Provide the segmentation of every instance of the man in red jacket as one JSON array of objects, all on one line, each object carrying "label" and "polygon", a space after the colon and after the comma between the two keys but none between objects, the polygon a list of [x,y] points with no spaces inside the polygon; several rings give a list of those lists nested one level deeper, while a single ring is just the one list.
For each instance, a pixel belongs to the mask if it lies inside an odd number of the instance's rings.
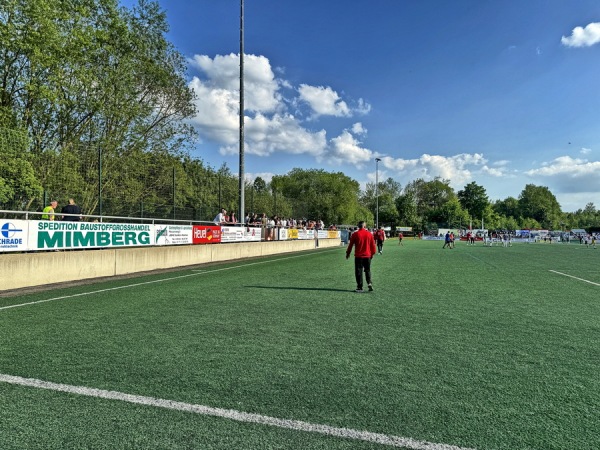
[{"label": "man in red jacket", "polygon": [[366,230],[364,220],[358,223],[359,229],[352,234],[346,252],[346,259],[348,259],[354,245],[355,267],[355,274],[357,286],[356,293],[363,293],[363,270],[364,270],[369,292],[373,291],[370,267],[373,256],[376,252],[375,240],[372,233]]}]

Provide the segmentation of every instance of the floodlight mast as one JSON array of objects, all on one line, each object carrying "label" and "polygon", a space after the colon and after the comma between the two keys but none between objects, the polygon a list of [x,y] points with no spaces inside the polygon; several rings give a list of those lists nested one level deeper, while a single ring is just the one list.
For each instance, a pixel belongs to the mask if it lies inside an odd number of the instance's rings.
[{"label": "floodlight mast", "polygon": [[245,222],[245,195],[244,152],[244,0],[240,0],[240,64],[239,89],[240,93],[239,104],[239,211],[238,220],[241,224]]},{"label": "floodlight mast", "polygon": [[379,206],[378,185],[378,163],[382,160],[379,158],[375,158],[376,166],[376,184],[375,189],[376,187],[376,194],[375,192],[376,198],[376,229],[380,228],[379,227]]}]

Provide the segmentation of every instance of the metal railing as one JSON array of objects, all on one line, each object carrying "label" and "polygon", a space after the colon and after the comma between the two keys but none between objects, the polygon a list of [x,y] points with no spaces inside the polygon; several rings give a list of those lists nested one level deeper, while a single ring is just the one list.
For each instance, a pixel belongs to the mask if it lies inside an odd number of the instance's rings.
[{"label": "metal railing", "polygon": [[[47,219],[42,219],[42,216],[55,216],[54,221],[63,221],[59,218],[66,217],[71,217],[80,218],[88,222],[109,222],[114,221],[118,223],[123,222],[131,223],[160,224],[211,225],[215,225],[213,221],[187,220],[160,218],[128,217],[122,216],[93,215],[85,214],[69,214],[56,212],[52,213],[46,212],[26,211],[0,210],[0,215],[12,215],[14,220],[20,217],[25,220],[49,220]],[[245,224],[238,223],[234,224],[225,223],[221,226],[244,226]]]}]

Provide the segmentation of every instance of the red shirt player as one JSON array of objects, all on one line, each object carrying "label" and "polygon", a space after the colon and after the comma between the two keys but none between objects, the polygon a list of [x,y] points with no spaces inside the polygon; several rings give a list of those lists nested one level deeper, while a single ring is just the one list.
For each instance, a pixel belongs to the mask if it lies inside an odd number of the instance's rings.
[{"label": "red shirt player", "polygon": [[359,230],[352,233],[346,252],[346,259],[348,259],[354,246],[355,268],[355,275],[357,286],[355,292],[359,293],[363,293],[363,270],[364,270],[369,292],[373,291],[370,268],[372,259],[376,251],[375,240],[373,236],[365,227],[364,220],[358,223]]},{"label": "red shirt player", "polygon": [[385,232],[380,225],[379,228],[375,231],[374,235],[376,240],[378,254],[382,254],[383,246],[383,244],[385,240]]}]

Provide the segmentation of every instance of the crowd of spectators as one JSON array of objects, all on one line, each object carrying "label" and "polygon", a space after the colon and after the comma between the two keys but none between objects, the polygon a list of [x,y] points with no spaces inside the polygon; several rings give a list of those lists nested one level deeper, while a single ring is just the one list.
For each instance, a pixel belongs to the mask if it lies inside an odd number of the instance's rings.
[{"label": "crowd of spectators", "polygon": [[[291,228],[311,230],[337,230],[337,226],[333,224],[326,228],[325,224],[321,219],[313,220],[309,220],[305,218],[299,219],[280,217],[276,215],[268,217],[265,213],[260,214],[252,213],[246,215],[244,222],[246,226],[276,228]],[[225,209],[221,209],[213,221],[216,225],[235,225],[239,222],[235,217],[234,213],[229,214]]]},{"label": "crowd of spectators", "polygon": [[[299,219],[280,217],[276,215],[269,217],[264,213],[260,214],[251,213],[246,216],[245,223],[249,226],[262,226],[274,228],[286,228],[309,229],[322,230],[326,229],[324,223],[321,219],[315,220]],[[331,225],[328,229],[335,229],[335,225]]]}]

